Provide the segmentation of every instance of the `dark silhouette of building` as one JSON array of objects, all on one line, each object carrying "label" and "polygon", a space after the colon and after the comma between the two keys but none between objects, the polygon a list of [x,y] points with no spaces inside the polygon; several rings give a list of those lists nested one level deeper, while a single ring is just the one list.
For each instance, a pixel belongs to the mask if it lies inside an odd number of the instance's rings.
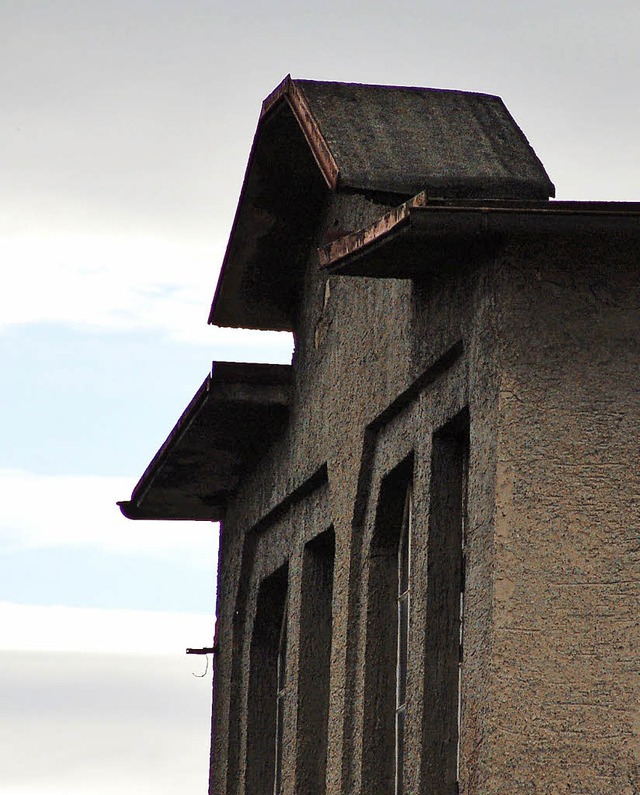
[{"label": "dark silhouette of building", "polygon": [[217,795],[418,795],[504,795],[510,793],[629,795],[640,793],[639,630],[640,582],[639,477],[640,315],[640,204],[551,201],[555,187],[499,97],[465,92],[286,80],[264,103],[209,321],[217,325],[293,331],[296,347],[291,366],[214,362],[213,369],[121,510],[130,518],[203,519],[221,522],[210,793]]}]

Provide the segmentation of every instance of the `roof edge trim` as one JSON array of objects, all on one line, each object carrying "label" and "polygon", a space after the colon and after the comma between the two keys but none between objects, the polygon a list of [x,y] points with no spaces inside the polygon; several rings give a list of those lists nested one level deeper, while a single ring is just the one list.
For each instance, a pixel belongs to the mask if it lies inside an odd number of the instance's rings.
[{"label": "roof edge trim", "polygon": [[640,202],[549,201],[477,200],[429,200],[424,192],[410,201],[396,208],[368,226],[318,249],[320,267],[330,275],[353,276],[378,276],[388,278],[412,278],[409,270],[399,265],[392,273],[387,270],[375,274],[357,264],[372,257],[402,236],[406,242],[422,244],[427,240],[432,249],[438,248],[445,240],[461,240],[471,247],[483,240],[530,234],[582,236],[587,233],[620,233],[640,235]]},{"label": "roof edge trim", "polygon": [[[132,492],[131,498],[117,503],[123,515],[129,519],[139,519],[185,521],[218,521],[223,519],[227,503],[235,488],[233,468],[248,461],[246,448],[241,456],[231,447],[239,440],[243,449],[243,421],[234,427],[233,440],[210,439],[201,425],[195,429],[195,435],[205,433],[208,446],[196,449],[197,460],[193,458],[194,450],[188,438],[195,421],[208,423],[206,414],[217,406],[225,408],[226,418],[217,417],[216,423],[232,422],[242,407],[264,408],[268,412],[278,412],[278,423],[282,418],[282,410],[288,411],[293,374],[292,365],[214,361],[210,372],[147,467]],[[199,475],[203,467],[218,467],[218,478],[216,486],[216,470],[209,470],[206,479],[206,488],[201,488],[203,482]],[[168,470],[173,480],[169,484],[165,476]],[[185,441],[187,458],[183,457],[185,451],[180,449]],[[185,461],[188,472],[180,476],[180,469],[185,469]]]},{"label": "roof edge trim", "polygon": [[408,201],[400,205],[368,226],[355,232],[348,234],[329,244],[318,249],[319,262],[320,268],[329,268],[337,265],[344,258],[354,256],[360,251],[375,243],[381,243],[398,233],[406,226],[411,223],[411,209],[425,207],[429,204],[427,194],[423,191]]},{"label": "roof edge trim", "polygon": [[312,154],[329,188],[334,191],[338,188],[340,170],[312,111],[303,90],[289,74],[275,90],[263,101],[259,123],[283,101],[289,106],[310,148]]},{"label": "roof edge trim", "polygon": [[131,500],[116,502],[125,517],[131,519],[146,518],[139,507],[146,494],[152,486],[154,477],[160,464],[168,452],[184,435],[188,430],[201,408],[207,400],[211,389],[213,366],[211,371],[207,376],[185,409],[167,438],[160,447],[143,473],[133,490]]},{"label": "roof edge trim", "polygon": [[134,521],[166,521],[177,522],[186,521],[219,522],[223,520],[226,508],[226,505],[221,502],[207,506],[202,512],[198,513],[194,511],[190,511],[188,515],[179,515],[173,516],[159,515],[154,511],[147,511],[140,508],[136,502],[132,501],[119,501],[116,503],[125,518]]}]

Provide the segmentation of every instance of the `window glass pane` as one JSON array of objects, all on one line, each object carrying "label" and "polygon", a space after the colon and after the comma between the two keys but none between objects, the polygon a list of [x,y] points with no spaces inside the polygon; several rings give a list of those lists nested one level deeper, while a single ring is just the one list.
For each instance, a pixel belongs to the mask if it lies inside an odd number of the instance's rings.
[{"label": "window glass pane", "polygon": [[[250,650],[245,753],[246,751],[245,789],[253,795],[273,795],[275,788],[277,747],[283,745],[277,736],[279,721],[278,710],[280,641],[287,597],[288,566],[285,564],[263,580],[258,590]],[[231,771],[237,779],[237,767]]]},{"label": "window glass pane", "polygon": [[286,665],[287,643],[287,630],[286,626],[287,622],[287,611],[285,610],[281,632],[278,653],[278,691],[280,692],[284,689],[286,681]]},{"label": "window glass pane", "polygon": [[395,771],[395,795],[401,795],[403,789],[404,749],[404,739],[406,712],[406,695],[410,614],[410,583],[412,503],[411,484],[406,488],[404,507],[398,547],[398,570],[397,577],[398,587],[397,610],[397,643],[396,676]]},{"label": "window glass pane", "polygon": [[398,654],[397,687],[397,709],[406,702],[406,683],[407,667],[408,645],[408,633],[409,607],[408,594],[406,593],[398,600]]},{"label": "window glass pane", "polygon": [[403,791],[403,782],[404,766],[403,764],[404,756],[405,719],[406,715],[404,707],[396,713],[396,764],[395,787],[395,795],[402,795]]},{"label": "window glass pane", "polygon": [[277,671],[276,716],[275,753],[274,795],[280,795],[282,787],[282,758],[284,734],[284,714],[286,687],[287,628],[288,604],[286,604],[283,614],[278,648]]},{"label": "window glass pane", "polygon": [[277,704],[277,719],[276,734],[275,765],[274,795],[280,795],[282,787],[282,756],[284,732],[284,693],[278,695]]},{"label": "window glass pane", "polygon": [[297,791],[302,795],[326,795],[326,768],[329,722],[329,701],[332,634],[332,611],[335,540],[334,530],[329,528],[304,546],[302,573],[301,606],[299,616],[298,676],[296,738],[296,771]]},{"label": "window glass pane", "polygon": [[464,581],[467,464],[469,445],[469,412],[465,409],[433,434],[432,447],[427,565],[425,648],[425,695],[430,705],[423,715],[423,740],[422,781],[425,792],[456,792],[459,787],[461,771],[464,777],[464,762],[460,742],[464,705],[462,697],[464,673],[462,652],[465,640],[464,616],[468,603],[464,595]]},{"label": "window glass pane", "polygon": [[410,544],[411,506],[411,488],[409,487],[406,494],[404,511],[399,545],[398,562],[398,593],[401,594],[409,589],[410,563]]}]

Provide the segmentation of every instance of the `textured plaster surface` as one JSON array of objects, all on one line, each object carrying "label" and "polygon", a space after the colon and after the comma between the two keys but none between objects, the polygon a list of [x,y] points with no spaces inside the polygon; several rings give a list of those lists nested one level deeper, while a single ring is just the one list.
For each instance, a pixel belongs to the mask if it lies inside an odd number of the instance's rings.
[{"label": "textured plaster surface", "polygon": [[[436,694],[425,692],[425,614],[432,434],[467,406],[470,425],[461,761],[461,792],[471,795],[501,795],[508,792],[637,795],[639,752],[638,673],[640,552],[637,520],[639,499],[637,411],[640,377],[638,268],[629,240],[591,240],[577,244],[561,240],[510,244],[497,259],[472,268],[453,262],[451,270],[415,282],[339,277],[328,280],[318,271],[316,250],[310,254],[296,338],[294,398],[288,428],[246,480],[228,510],[222,531],[218,596],[218,646],[211,790],[215,795],[244,793],[248,745],[246,728],[251,636],[260,582],[288,560],[289,591],[284,793],[303,795],[304,761],[296,758],[303,546],[331,526],[335,533],[335,549],[326,792],[378,795],[367,783],[367,647],[368,577],[378,495],[385,474],[412,455],[415,507],[405,793],[422,793],[425,713]],[[337,229],[359,229],[386,209],[357,195],[337,195],[328,208],[317,243]]]},{"label": "textured plaster surface", "polygon": [[491,724],[493,753],[491,792],[634,794],[640,791],[639,679],[640,535],[638,527],[640,496],[638,413],[640,390],[640,264],[630,240],[592,237],[576,242],[557,240],[552,247],[529,241],[526,247],[510,249],[505,258],[504,356],[500,388],[496,546],[495,633],[492,675],[495,703]]}]

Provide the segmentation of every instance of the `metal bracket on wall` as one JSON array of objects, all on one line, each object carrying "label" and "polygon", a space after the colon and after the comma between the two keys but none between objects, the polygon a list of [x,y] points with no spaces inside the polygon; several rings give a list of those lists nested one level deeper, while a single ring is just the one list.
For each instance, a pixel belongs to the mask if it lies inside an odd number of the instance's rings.
[{"label": "metal bracket on wall", "polygon": [[214,647],[192,648],[186,648],[186,655],[206,655],[206,665],[204,673],[200,675],[192,672],[192,675],[197,678],[203,678],[207,675],[209,667],[209,659],[208,655],[211,654],[215,655],[217,652],[217,648],[215,645]]}]

